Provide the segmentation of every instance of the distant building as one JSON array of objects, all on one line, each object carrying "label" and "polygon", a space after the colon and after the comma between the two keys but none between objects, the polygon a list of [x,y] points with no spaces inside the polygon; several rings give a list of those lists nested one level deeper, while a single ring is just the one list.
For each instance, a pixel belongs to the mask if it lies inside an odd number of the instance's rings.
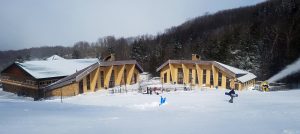
[{"label": "distant building", "polygon": [[256,76],[250,72],[246,71],[230,66],[221,63],[216,61],[202,61],[198,55],[192,55],[192,60],[169,60],[160,66],[157,70],[160,74],[161,81],[164,83],[180,84],[191,85],[197,85],[201,87],[214,87],[226,89],[233,88],[237,90],[242,90],[254,85]]},{"label": "distant building", "polygon": [[139,74],[144,71],[139,64],[135,60],[121,61],[107,61],[101,62],[97,59],[63,59],[56,56],[51,56],[53,57],[42,61],[27,61],[23,63],[16,62],[11,65],[5,69],[1,73],[1,81],[3,84],[3,90],[6,91],[16,93],[19,95],[29,96],[36,99],[53,96],[71,96],[86,92],[94,91],[101,89],[112,87],[119,85],[136,83],[139,79]]}]

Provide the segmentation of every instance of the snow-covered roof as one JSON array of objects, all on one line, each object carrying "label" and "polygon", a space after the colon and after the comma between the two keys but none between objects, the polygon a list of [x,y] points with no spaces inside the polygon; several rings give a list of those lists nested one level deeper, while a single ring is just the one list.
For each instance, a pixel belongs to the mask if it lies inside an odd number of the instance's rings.
[{"label": "snow-covered roof", "polygon": [[242,75],[239,77],[237,77],[237,81],[238,80],[243,83],[256,78],[256,76],[254,74],[247,71],[236,68],[219,62],[215,62],[218,64],[224,67],[232,72],[237,75]]},{"label": "snow-covered roof", "polygon": [[74,59],[56,60],[52,60],[32,61],[27,61],[23,63],[16,62],[17,65],[19,66],[28,73],[37,79],[47,78],[54,77],[66,76],[70,75],[91,65],[99,61],[98,60],[97,58],[92,58],[94,59]]},{"label": "snow-covered roof", "polygon": [[237,79],[243,83],[256,78],[256,77],[252,72],[251,74],[250,72],[242,76],[237,78]]},{"label": "snow-covered roof", "polygon": [[236,74],[244,74],[251,73],[244,70],[239,69],[225,64],[219,62],[215,62],[217,63],[231,71]]},{"label": "snow-covered roof", "polygon": [[65,59],[57,55],[54,55],[50,57],[45,60],[63,60]]}]

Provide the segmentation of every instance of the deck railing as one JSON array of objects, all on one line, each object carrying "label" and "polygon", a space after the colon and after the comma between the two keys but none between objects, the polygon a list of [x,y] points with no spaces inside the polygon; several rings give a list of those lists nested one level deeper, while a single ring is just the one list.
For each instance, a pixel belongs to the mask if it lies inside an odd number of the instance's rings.
[{"label": "deck railing", "polygon": [[25,86],[34,88],[38,88],[37,82],[33,80],[25,78],[22,78],[14,76],[5,75],[1,75],[0,78],[3,84],[4,83],[9,83],[17,85]]}]

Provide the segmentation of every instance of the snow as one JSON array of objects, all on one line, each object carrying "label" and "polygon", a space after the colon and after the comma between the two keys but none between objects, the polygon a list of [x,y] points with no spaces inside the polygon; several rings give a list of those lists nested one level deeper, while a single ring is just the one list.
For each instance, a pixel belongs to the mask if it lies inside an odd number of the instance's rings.
[{"label": "snow", "polygon": [[255,75],[251,73],[247,73],[247,74],[237,78],[237,79],[243,83],[256,78],[256,76]]},{"label": "snow", "polygon": [[54,55],[50,57],[45,60],[63,60],[65,59],[57,55]]},{"label": "snow", "polygon": [[151,75],[147,72],[144,72],[139,75],[141,81],[148,81]]},{"label": "snow", "polygon": [[0,134],[20,134],[18,133],[27,134],[37,133],[50,134],[65,134],[69,133],[76,134],[80,134],[84,133],[91,134],[97,134],[101,133],[110,134],[114,133],[149,134],[163,134],[170,133],[174,134],[205,133],[236,133],[251,134],[255,133],[282,134],[295,134],[300,133],[300,104],[300,90],[283,91],[273,92],[261,92],[253,90],[241,91],[237,91],[239,97],[234,99],[234,104],[228,103],[229,97],[224,95],[225,90],[201,90],[166,92],[161,95],[167,98],[165,105],[159,106],[160,95],[147,95],[134,92],[110,94],[107,90],[102,90],[92,93],[83,94],[73,97],[63,98],[63,103],[60,103],[60,99],[55,99],[39,101],[32,101],[22,97],[13,96],[0,90]]},{"label": "snow", "polygon": [[16,64],[17,64],[34,77],[38,79],[45,78],[53,77],[66,76],[70,75],[95,63],[99,61],[98,60],[97,58],[92,58],[94,59],[75,59],[57,60],[53,60],[33,61],[27,61],[23,63],[16,62]]},{"label": "snow", "polygon": [[249,73],[249,72],[236,68],[222,63],[218,62],[217,63],[231,71],[236,74],[245,74]]}]

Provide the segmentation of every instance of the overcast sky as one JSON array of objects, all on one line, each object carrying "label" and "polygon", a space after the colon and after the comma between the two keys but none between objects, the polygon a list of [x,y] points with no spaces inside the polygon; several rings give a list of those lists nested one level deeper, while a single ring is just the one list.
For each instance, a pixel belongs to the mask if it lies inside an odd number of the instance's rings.
[{"label": "overcast sky", "polygon": [[59,45],[70,46],[79,41],[85,41],[94,42],[100,37],[111,35],[118,37],[128,37],[146,34],[150,34],[154,35],[170,27],[179,25],[189,19],[202,15],[206,12],[213,13],[220,10],[234,8],[258,3],[265,0],[0,0],[0,50],[20,49],[41,46],[54,46]]}]

